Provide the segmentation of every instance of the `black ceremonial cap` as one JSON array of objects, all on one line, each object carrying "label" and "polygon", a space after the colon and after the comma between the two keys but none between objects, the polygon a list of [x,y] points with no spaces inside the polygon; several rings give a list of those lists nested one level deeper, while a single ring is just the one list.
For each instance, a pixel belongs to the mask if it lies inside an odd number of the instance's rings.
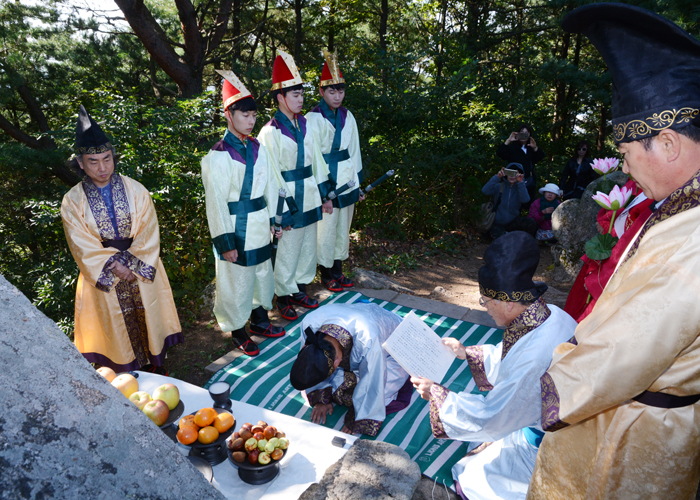
[{"label": "black ceremonial cap", "polygon": [[105,152],[111,149],[112,146],[108,138],[94,119],[91,117],[81,103],[76,128],[76,143],[75,145],[77,154],[96,154]]},{"label": "black ceremonial cap", "polygon": [[614,137],[616,142],[627,142],[657,135],[660,131],[668,128],[677,129],[692,123],[700,127],[700,42],[676,25],[663,17],[640,7],[618,3],[596,3],[577,8],[566,15],[561,26],[566,31],[584,34],[600,52],[608,67],[612,78],[612,116]]},{"label": "black ceremonial cap", "polygon": [[333,370],[333,363],[335,356],[335,350],[332,344],[327,340],[320,338],[318,334],[313,332],[310,327],[305,330],[306,338],[306,344],[301,350],[290,371],[290,381],[293,387],[300,391],[305,390],[322,382],[328,378]]},{"label": "black ceremonial cap", "polygon": [[479,285],[481,294],[487,297],[504,301],[533,301],[540,297],[547,289],[547,285],[541,282],[533,282],[532,279],[538,265],[540,257],[539,243],[529,234],[522,231],[515,231],[506,234],[496,239],[489,245],[484,254],[485,265],[480,268],[478,274]]}]

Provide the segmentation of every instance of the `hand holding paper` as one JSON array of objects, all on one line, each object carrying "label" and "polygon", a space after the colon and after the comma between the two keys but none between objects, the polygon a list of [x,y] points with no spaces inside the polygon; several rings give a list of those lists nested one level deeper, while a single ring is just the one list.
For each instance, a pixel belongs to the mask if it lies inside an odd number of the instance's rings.
[{"label": "hand holding paper", "polygon": [[412,376],[425,378],[438,383],[442,381],[455,357],[452,347],[445,345],[440,337],[411,311],[403,320],[383,345],[384,349]]}]

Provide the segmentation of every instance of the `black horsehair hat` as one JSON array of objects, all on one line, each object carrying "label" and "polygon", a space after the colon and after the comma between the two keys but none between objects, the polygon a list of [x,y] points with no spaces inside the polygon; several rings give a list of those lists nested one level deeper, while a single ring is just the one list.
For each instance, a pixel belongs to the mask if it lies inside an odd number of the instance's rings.
[{"label": "black horsehair hat", "polygon": [[301,350],[290,371],[290,381],[293,387],[300,391],[305,390],[318,384],[327,379],[331,374],[333,370],[333,364],[335,357],[335,349],[329,341],[324,339],[322,333],[316,333],[309,327],[305,329],[306,341],[304,346]]},{"label": "black horsehair hat", "polygon": [[568,13],[561,24],[565,31],[584,34],[600,52],[608,67],[612,80],[612,115],[614,138],[616,142],[627,142],[657,135],[661,130],[682,128],[692,123],[700,127],[700,42],[676,25],[663,17],[640,7],[618,3],[597,3],[583,6]]},{"label": "black horsehair hat", "polygon": [[483,296],[503,301],[518,302],[516,301],[533,302],[547,290],[547,285],[541,282],[533,282],[532,279],[539,263],[540,255],[539,245],[531,235],[522,231],[515,231],[506,234],[496,239],[489,245],[484,254],[484,265],[479,269],[478,276],[480,291]]},{"label": "black horsehair hat", "polygon": [[111,150],[113,147],[108,138],[94,119],[91,117],[81,103],[76,128],[76,153],[80,155],[85,154],[99,154]]}]

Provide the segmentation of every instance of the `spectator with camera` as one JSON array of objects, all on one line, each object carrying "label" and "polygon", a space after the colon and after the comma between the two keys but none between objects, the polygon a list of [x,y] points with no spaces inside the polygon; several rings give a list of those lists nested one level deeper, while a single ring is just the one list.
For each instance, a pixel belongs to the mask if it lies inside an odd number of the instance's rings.
[{"label": "spectator with camera", "polygon": [[535,237],[537,230],[537,223],[532,219],[520,215],[523,204],[528,203],[530,199],[524,179],[523,166],[517,163],[510,163],[490,179],[481,191],[486,195],[494,197],[495,217],[493,225],[489,231],[490,236],[495,239],[511,231],[524,231]]},{"label": "spectator with camera", "polygon": [[583,140],[576,145],[574,153],[565,166],[561,176],[559,185],[563,191],[563,200],[580,199],[588,184],[598,177],[592,167],[593,163],[589,156],[590,152],[590,147],[587,141]]},{"label": "spectator with camera", "polygon": [[536,183],[535,164],[542,160],[545,156],[544,152],[537,144],[533,136],[533,129],[529,124],[524,123],[518,128],[518,132],[513,131],[509,136],[504,143],[500,145],[497,151],[497,155],[508,163],[517,163],[523,166],[524,179],[530,200],[534,200],[536,196]]}]

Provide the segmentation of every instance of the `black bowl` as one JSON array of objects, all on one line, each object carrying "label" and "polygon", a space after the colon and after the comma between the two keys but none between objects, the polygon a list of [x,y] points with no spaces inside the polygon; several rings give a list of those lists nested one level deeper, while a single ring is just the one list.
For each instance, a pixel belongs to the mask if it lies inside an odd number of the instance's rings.
[{"label": "black bowl", "polygon": [[[202,449],[211,448],[222,445],[225,441],[233,432],[236,424],[235,417],[234,418],[234,423],[226,432],[220,433],[218,438],[210,444],[203,444],[198,441],[186,446],[189,446],[194,449]],[[222,409],[216,409],[218,414],[225,413],[232,413]],[[197,413],[196,412],[189,414],[193,416]]]},{"label": "black bowl", "polygon": [[283,450],[283,455],[281,459],[277,461],[272,461],[268,464],[250,464],[247,460],[241,463],[234,460],[232,456],[233,452],[227,448],[228,457],[231,463],[238,468],[238,473],[241,480],[249,484],[256,485],[264,484],[271,481],[276,478],[280,471],[279,464],[286,455],[288,450]]}]

